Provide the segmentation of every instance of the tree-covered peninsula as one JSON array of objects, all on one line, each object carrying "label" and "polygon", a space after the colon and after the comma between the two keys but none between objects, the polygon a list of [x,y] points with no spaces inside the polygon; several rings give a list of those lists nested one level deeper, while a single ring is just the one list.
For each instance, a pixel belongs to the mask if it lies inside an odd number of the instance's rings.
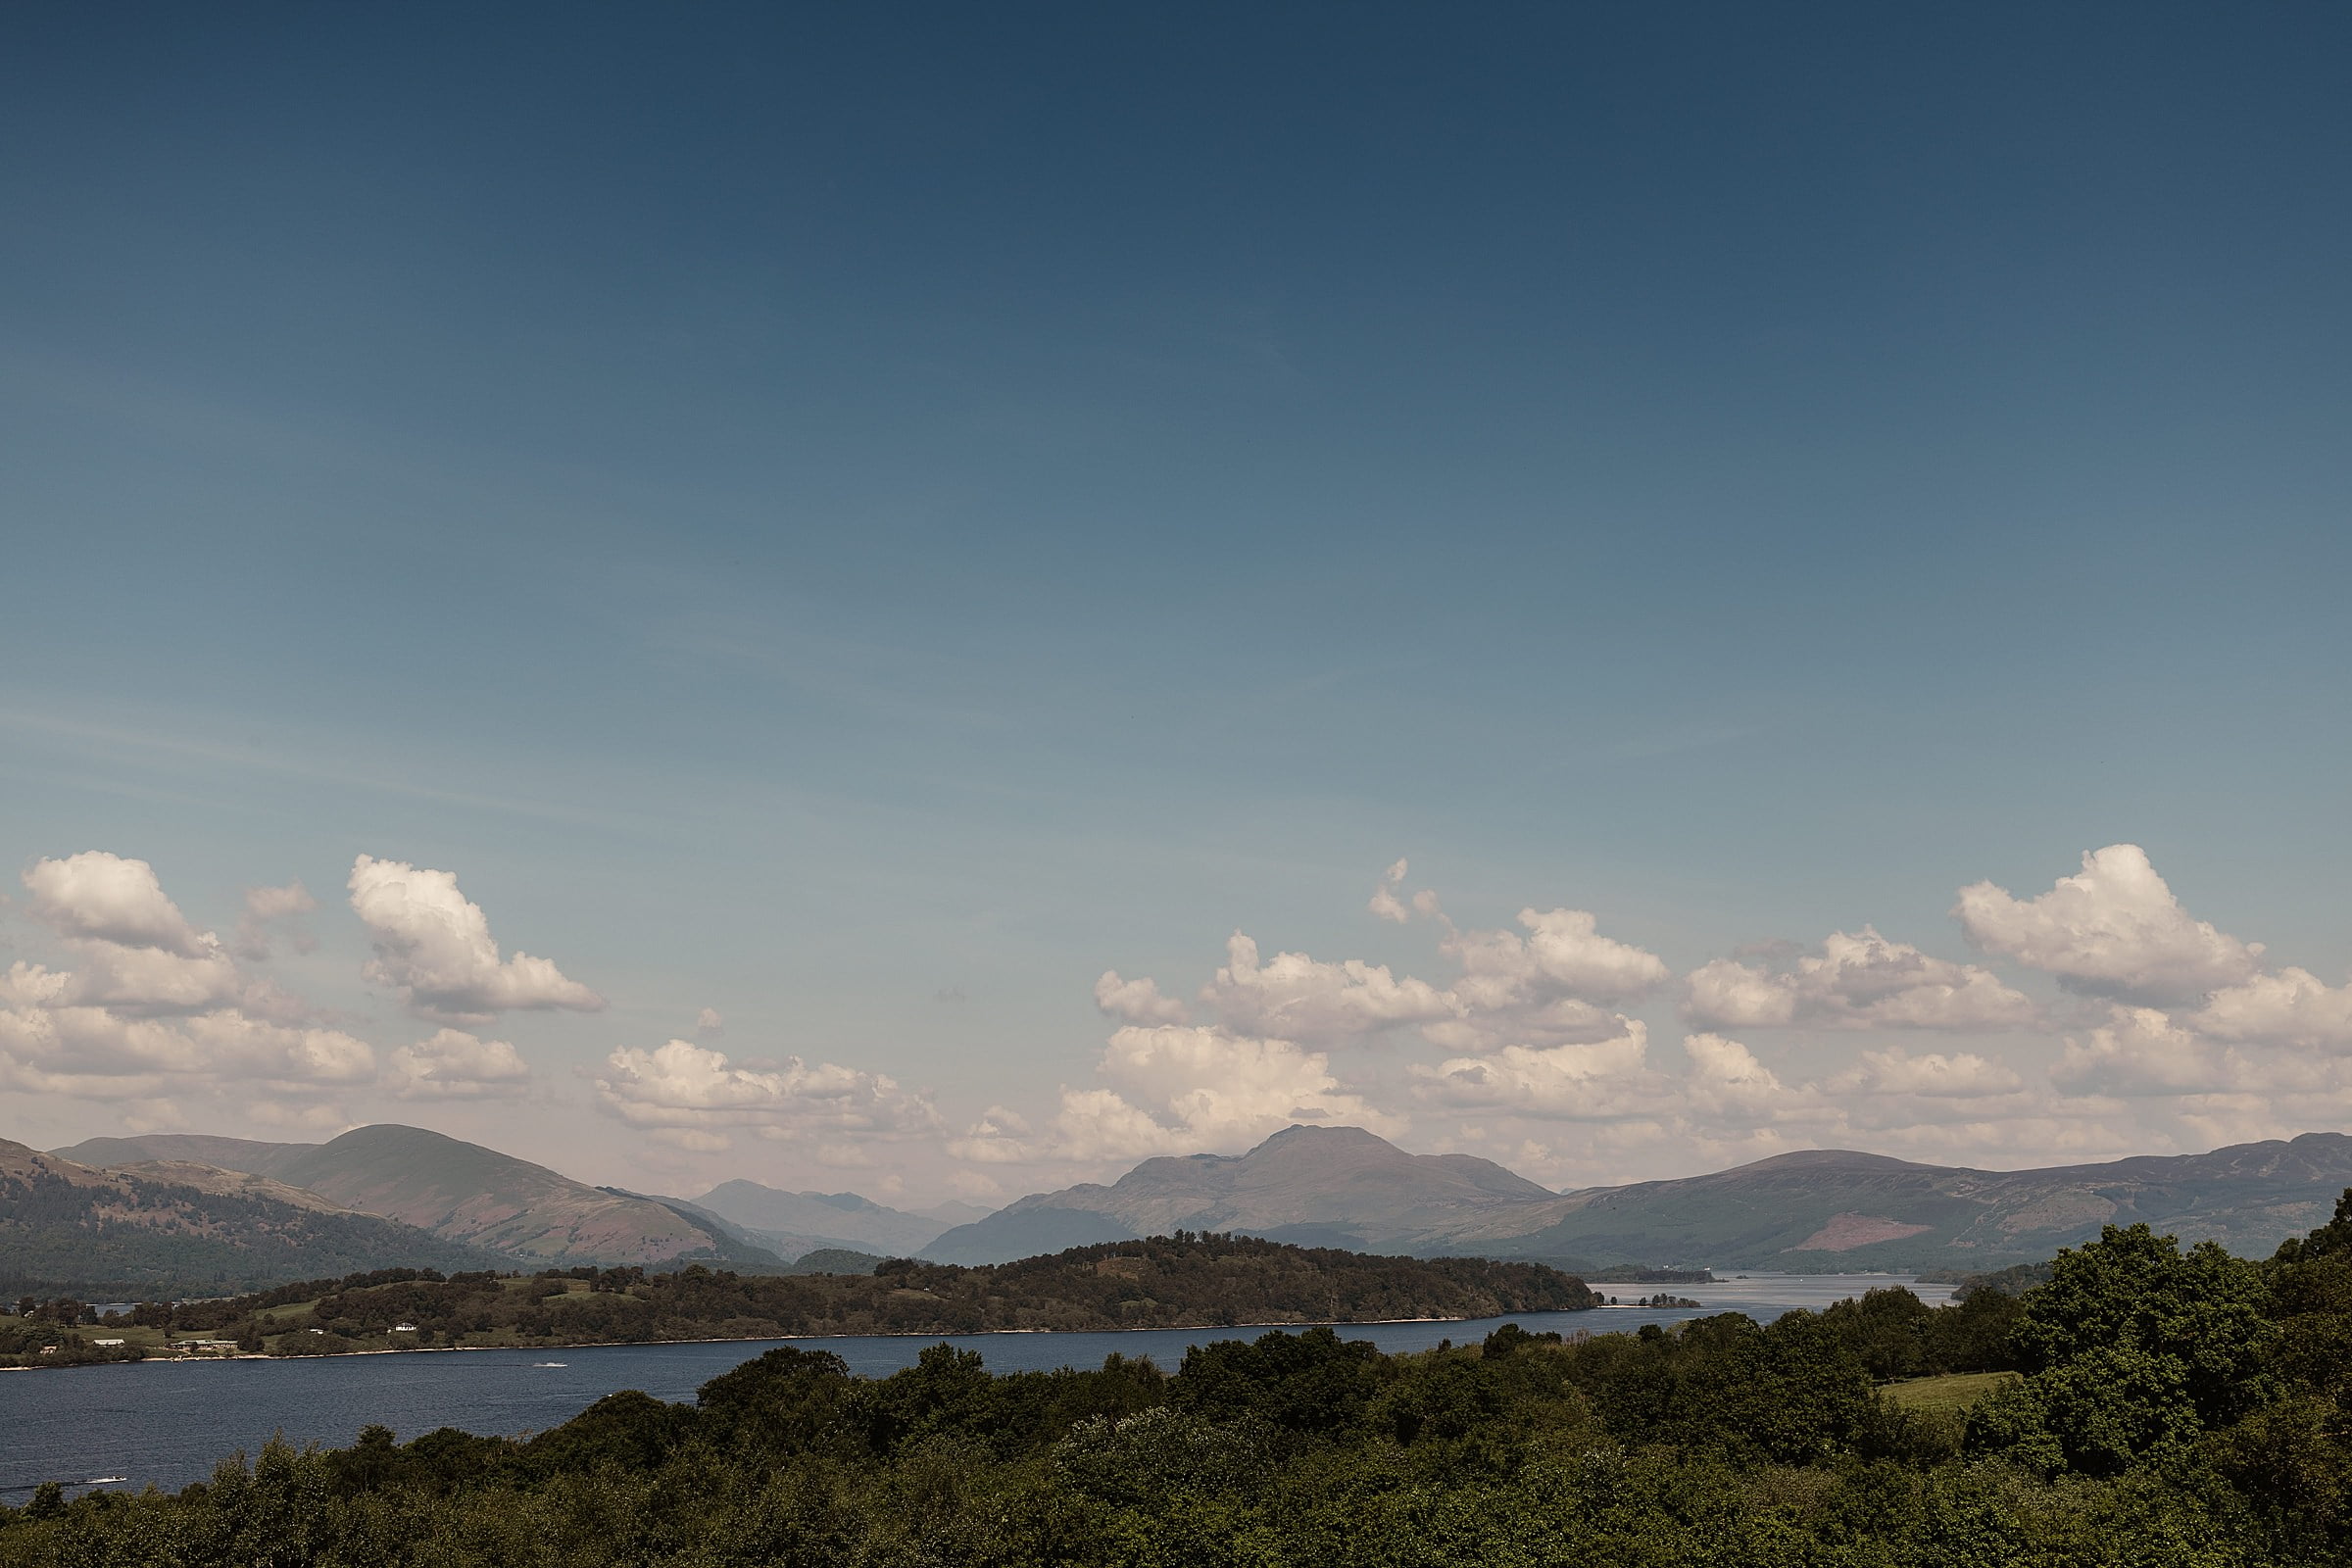
[{"label": "tree-covered peninsula", "polygon": [[17,1355],[21,1364],[66,1364],[81,1359],[80,1343],[99,1335],[125,1341],[117,1355],[207,1342],[205,1349],[291,1354],[478,1346],[563,1345],[877,1334],[948,1335],[1011,1330],[1075,1331],[1485,1317],[1592,1307],[1600,1299],[1577,1279],[1545,1265],[1468,1258],[1382,1257],[1232,1236],[1182,1232],[1170,1237],[1100,1245],[1002,1265],[963,1267],[889,1259],[863,1274],[747,1275],[696,1266],[669,1272],[587,1266],[524,1275],[394,1270],[293,1286],[229,1299],[139,1304],[123,1321],[78,1334],[56,1322],[74,1315],[43,1302],[50,1350]]}]

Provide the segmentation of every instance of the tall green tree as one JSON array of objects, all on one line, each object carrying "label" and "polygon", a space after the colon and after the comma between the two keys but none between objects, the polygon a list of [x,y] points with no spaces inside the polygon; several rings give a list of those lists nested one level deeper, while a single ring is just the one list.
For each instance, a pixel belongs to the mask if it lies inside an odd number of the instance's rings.
[{"label": "tall green tree", "polygon": [[2027,1292],[2011,1342],[2026,1380],[1983,1402],[1971,1416],[1967,1442],[1977,1451],[2002,1451],[2036,1468],[2112,1476],[2159,1452],[2180,1452],[2203,1432],[2230,1425],[2277,1396],[2279,1385],[2271,1369],[2280,1336],[2268,1315],[2270,1292],[2261,1268],[2208,1242],[2186,1249],[2141,1225],[2104,1228],[2099,1242],[2060,1252],[2047,1282]]}]

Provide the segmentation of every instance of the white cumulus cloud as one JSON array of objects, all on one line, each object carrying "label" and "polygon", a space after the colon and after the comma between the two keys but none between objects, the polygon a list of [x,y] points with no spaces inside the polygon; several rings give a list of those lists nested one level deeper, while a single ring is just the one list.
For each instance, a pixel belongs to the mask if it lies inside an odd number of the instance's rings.
[{"label": "white cumulus cloud", "polygon": [[1213,1148],[1244,1147],[1296,1122],[1401,1127],[1400,1120],[1380,1111],[1358,1096],[1344,1091],[1329,1069],[1329,1056],[1287,1040],[1239,1036],[1222,1029],[1177,1025],[1123,1028],[1112,1035],[1102,1059],[1102,1072],[1125,1094]]},{"label": "white cumulus cloud", "polygon": [[1189,1009],[1179,1001],[1161,995],[1153,978],[1144,977],[1128,980],[1111,968],[1098,978],[1094,988],[1094,996],[1098,1008],[1105,1014],[1133,1023],[1146,1024],[1183,1023],[1189,1017]]},{"label": "white cumulus cloud", "polygon": [[1772,968],[1725,958],[1711,961],[1689,975],[1685,1015],[1694,1023],[1720,1028],[1816,1027],[1849,1029],[2002,1030],[2030,1025],[2038,1016],[2033,1003],[1985,968],[1936,958],[1911,946],[1889,941],[1867,925],[1859,933],[1833,932],[1819,953],[1801,956],[1791,968]]},{"label": "white cumulus cloud", "polygon": [[2052,974],[2067,988],[2082,993],[2156,1004],[2183,1002],[2247,980],[2260,970],[2261,945],[2242,942],[2189,916],[2138,845],[2119,844],[2083,854],[2082,873],[2059,879],[2050,892],[2023,901],[1987,881],[1962,889],[1956,911],[1968,939],[1979,949]]},{"label": "white cumulus cloud", "polygon": [[674,1128],[713,1133],[736,1127],[787,1141],[808,1135],[914,1136],[939,1130],[941,1118],[927,1097],[905,1090],[890,1076],[824,1062],[809,1064],[795,1056],[771,1066],[737,1065],[716,1050],[674,1039],[653,1050],[622,1048],[612,1052],[594,1083],[602,1108],[627,1125],[644,1130]]},{"label": "white cumulus cloud", "polygon": [[1167,1025],[1122,1027],[1109,1038],[1099,1067],[1109,1087],[1063,1088],[1052,1123],[1040,1132],[1012,1110],[995,1105],[949,1148],[960,1159],[998,1163],[1129,1159],[1163,1153],[1240,1151],[1292,1124],[1354,1125],[1391,1135],[1403,1131],[1404,1121],[1345,1089],[1331,1072],[1328,1055],[1286,1040],[1236,1035],[1220,1026]]},{"label": "white cumulus cloud", "polygon": [[1450,931],[1441,947],[1461,964],[1463,973],[1452,989],[1464,1006],[1473,1009],[1509,1008],[1570,997],[1588,1003],[1626,1003],[1646,996],[1670,979],[1671,969],[1654,954],[1598,934],[1596,914],[1563,907],[1542,912],[1530,906],[1519,911],[1518,919],[1527,936],[1503,930]]},{"label": "white cumulus cloud", "polygon": [[531,1069],[512,1042],[482,1039],[468,1032],[446,1027],[425,1040],[397,1048],[392,1052],[385,1076],[385,1088],[398,1098],[411,1100],[498,1098],[517,1095],[529,1084]]},{"label": "white cumulus cloud", "polygon": [[1395,976],[1388,967],[1353,958],[1331,963],[1286,951],[1262,961],[1256,942],[1238,930],[1228,940],[1228,960],[1201,995],[1225,1026],[1237,1034],[1323,1043],[1341,1043],[1396,1026],[1430,1023],[1455,1015],[1453,998],[1419,979]]},{"label": "white cumulus cloud", "polygon": [[371,1081],[377,1066],[368,1043],[320,1022],[301,1000],[243,973],[218,938],[191,925],[144,861],[94,851],[37,864],[24,876],[36,913],[75,956],[71,969],[18,960],[0,979],[0,1079],[24,1091],[95,1100],[170,1102],[192,1094],[303,1096],[333,1092]]},{"label": "white cumulus cloud", "polygon": [[283,1025],[230,1008],[176,1018],[125,1016],[104,1007],[72,1005],[0,1011],[0,1054],[25,1072],[44,1076],[55,1091],[96,1098],[158,1094],[168,1082],[215,1085],[268,1083],[282,1090],[354,1085],[374,1076],[372,1048],[345,1032],[322,1027]]},{"label": "white cumulus cloud", "polygon": [[81,964],[72,975],[69,998],[74,1004],[109,1007],[121,1012],[159,1015],[206,1012],[234,1004],[259,988],[252,986],[225,954],[215,949],[193,957],[155,948],[88,944],[83,948]]},{"label": "white cumulus cloud", "polygon": [[2212,992],[2200,1007],[2185,1016],[2188,1024],[2202,1034],[2222,1040],[2280,1046],[2303,1050],[2352,1052],[2352,987],[2330,987],[2303,968],[2291,966]]},{"label": "white cumulus cloud", "polygon": [[1416,1090],[1424,1100],[1457,1108],[1502,1112],[1543,1119],[1599,1120],[1657,1111],[1663,1107],[1666,1086],[1646,1064],[1647,1028],[1639,1020],[1622,1020],[1622,1033],[1598,1042],[1543,1047],[1512,1045],[1489,1054],[1447,1059],[1435,1066],[1415,1065]]},{"label": "white cumulus cloud", "polygon": [[1044,1147],[1033,1146],[1028,1157],[1075,1160],[1137,1159],[1161,1154],[1175,1154],[1204,1152],[1188,1127],[1164,1123],[1111,1089],[1064,1089],[1054,1124],[1055,1139]]},{"label": "white cumulus cloud", "polygon": [[366,966],[368,979],[398,989],[407,1004],[423,1016],[452,1024],[479,1024],[508,1009],[601,1010],[605,1001],[589,988],[564,976],[552,960],[520,953],[503,957],[481,907],[465,898],[453,873],[360,855],[349,877],[350,905],[369,933],[376,956]]},{"label": "white cumulus cloud", "polygon": [[2132,1098],[2209,1095],[2245,1088],[2249,1068],[2244,1059],[2212,1044],[2159,1008],[2120,1005],[2112,1007],[2107,1022],[2079,1038],[2070,1037],[2050,1076],[2056,1087],[2068,1094]]},{"label": "white cumulus cloud", "polygon": [[364,1084],[374,1077],[376,1069],[372,1047],[358,1038],[332,1028],[289,1026],[258,1019],[232,1009],[190,1017],[180,1026],[204,1049],[208,1069],[245,1079],[258,1079],[288,1092],[308,1086]]},{"label": "white cumulus cloud", "polygon": [[1014,1109],[993,1103],[967,1128],[961,1137],[949,1143],[949,1152],[957,1158],[986,1163],[1026,1163],[1047,1158],[1043,1146],[1036,1142],[1031,1123]]},{"label": "white cumulus cloud", "polygon": [[151,949],[188,958],[202,958],[220,946],[210,934],[197,931],[163,890],[150,862],[91,850],[60,859],[41,859],[21,876],[31,895],[33,912],[62,935],[138,949]]},{"label": "white cumulus cloud", "polygon": [[1682,1044],[1689,1064],[1676,1109],[1683,1118],[1716,1130],[1768,1128],[1822,1113],[1818,1093],[1807,1087],[1792,1091],[1741,1042],[1711,1032],[1687,1034]]}]

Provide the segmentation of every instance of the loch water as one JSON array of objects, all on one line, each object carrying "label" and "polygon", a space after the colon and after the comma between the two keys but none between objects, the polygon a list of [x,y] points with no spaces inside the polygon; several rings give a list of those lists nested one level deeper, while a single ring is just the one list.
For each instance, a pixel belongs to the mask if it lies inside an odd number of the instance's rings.
[{"label": "loch water", "polygon": [[[0,1500],[21,1501],[32,1486],[52,1479],[79,1487],[104,1477],[117,1489],[176,1488],[206,1477],[226,1454],[255,1452],[274,1434],[297,1446],[347,1446],[369,1423],[391,1427],[402,1442],[442,1427],[508,1435],[552,1429],[609,1393],[631,1388],[673,1402],[691,1400],[701,1384],[782,1344],[833,1351],[859,1375],[881,1376],[908,1365],[937,1338],[904,1336],[548,1348],[420,1351],[312,1358],[154,1361],[0,1374]],[[1692,1285],[1599,1285],[1598,1292],[1629,1298],[1661,1292],[1700,1301],[1698,1308],[1614,1307],[1466,1321],[1339,1325],[1339,1333],[1396,1352],[1476,1342],[1507,1320],[1533,1331],[1615,1333],[1735,1309],[1766,1322],[1790,1309],[1816,1310],[1873,1288],[1905,1285],[1932,1305],[1949,1300],[1950,1286],[1920,1286],[1904,1275],[1755,1275]],[[977,1351],[995,1372],[1099,1366],[1109,1353],[1149,1357],[1172,1371],[1191,1346],[1257,1335],[1260,1327],[1088,1333],[1015,1333],[949,1337],[948,1343]]]}]

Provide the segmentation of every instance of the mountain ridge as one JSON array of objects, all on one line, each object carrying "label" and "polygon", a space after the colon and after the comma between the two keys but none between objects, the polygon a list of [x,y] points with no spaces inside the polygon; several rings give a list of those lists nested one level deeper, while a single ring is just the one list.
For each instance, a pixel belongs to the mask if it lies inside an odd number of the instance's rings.
[{"label": "mountain ridge", "polygon": [[199,1152],[214,1156],[201,1162],[269,1178],[313,1192],[345,1208],[399,1221],[447,1240],[535,1265],[611,1264],[680,1265],[698,1261],[740,1268],[781,1269],[787,1261],[709,1221],[653,1199],[599,1189],[518,1157],[423,1129],[380,1123],[348,1131],[320,1145],[274,1144],[179,1134],[89,1141],[55,1152],[64,1159],[87,1153],[115,1164]]},{"label": "mountain ridge", "polygon": [[203,1296],[265,1287],[286,1280],[395,1265],[461,1270],[501,1266],[503,1257],[378,1215],[355,1211],[274,1179],[183,1161],[148,1161],[102,1169],[0,1139],[0,1291],[133,1298]]},{"label": "mountain ridge", "polygon": [[1163,1156],[1141,1162],[1118,1181],[1028,1195],[984,1220],[947,1232],[919,1255],[936,1261],[971,1263],[1175,1229],[1237,1230],[1273,1239],[1430,1255],[1464,1253],[1545,1260],[1574,1269],[1620,1264],[1841,1270],[1994,1267],[2039,1259],[2096,1237],[2102,1224],[2142,1222],[2243,1251],[2266,1252],[2286,1236],[2323,1222],[2352,1179],[2352,1137],[2327,1131],[2181,1155],[2133,1155],[2115,1161],[2002,1172],[1930,1165],[1856,1150],[1797,1151],[1703,1175],[1553,1193],[1474,1155],[1409,1155],[1364,1129],[1293,1126],[1241,1155]]},{"label": "mountain ridge", "polygon": [[[974,1222],[952,1227],[850,1194],[792,1194],[739,1180],[703,1195],[734,1207],[589,1186],[528,1161],[425,1130],[388,1125],[356,1129],[322,1145],[275,1144],[185,1134],[92,1140],[55,1152],[141,1179],[299,1208],[306,1193],[333,1211],[373,1215],[526,1265],[633,1264],[662,1268],[695,1263],[767,1273],[808,1250],[911,1253],[931,1262],[982,1265],[1185,1229],[1361,1251],[1536,1260],[1573,1269],[1619,1265],[1833,1270],[1997,1269],[2095,1238],[2102,1224],[2136,1222],[2252,1253],[2323,1221],[2352,1180],[2352,1137],[2328,1131],[2187,1153],[2006,1171],[1925,1164],[1852,1149],[1795,1151],[1702,1175],[1555,1192],[1475,1154],[1412,1154],[1361,1127],[1291,1126],[1241,1154],[1161,1155],[1141,1161],[1116,1180],[1027,1195]],[[770,1230],[746,1218],[832,1217],[827,1230]]]},{"label": "mountain ridge", "polygon": [[[1502,1208],[1559,1196],[1493,1162],[1467,1154],[1412,1155],[1364,1129],[1298,1125],[1282,1130],[1242,1155],[1167,1155],[1146,1159],[1110,1185],[1092,1184],[1022,1198],[983,1220],[946,1232],[917,1255],[939,1262],[975,1263],[1009,1260],[993,1254],[1011,1245],[1047,1250],[1177,1230],[1239,1231],[1279,1241],[1375,1250],[1384,1238],[1419,1234],[1470,1212]],[[1125,1229],[1104,1235],[1105,1219]]]}]

